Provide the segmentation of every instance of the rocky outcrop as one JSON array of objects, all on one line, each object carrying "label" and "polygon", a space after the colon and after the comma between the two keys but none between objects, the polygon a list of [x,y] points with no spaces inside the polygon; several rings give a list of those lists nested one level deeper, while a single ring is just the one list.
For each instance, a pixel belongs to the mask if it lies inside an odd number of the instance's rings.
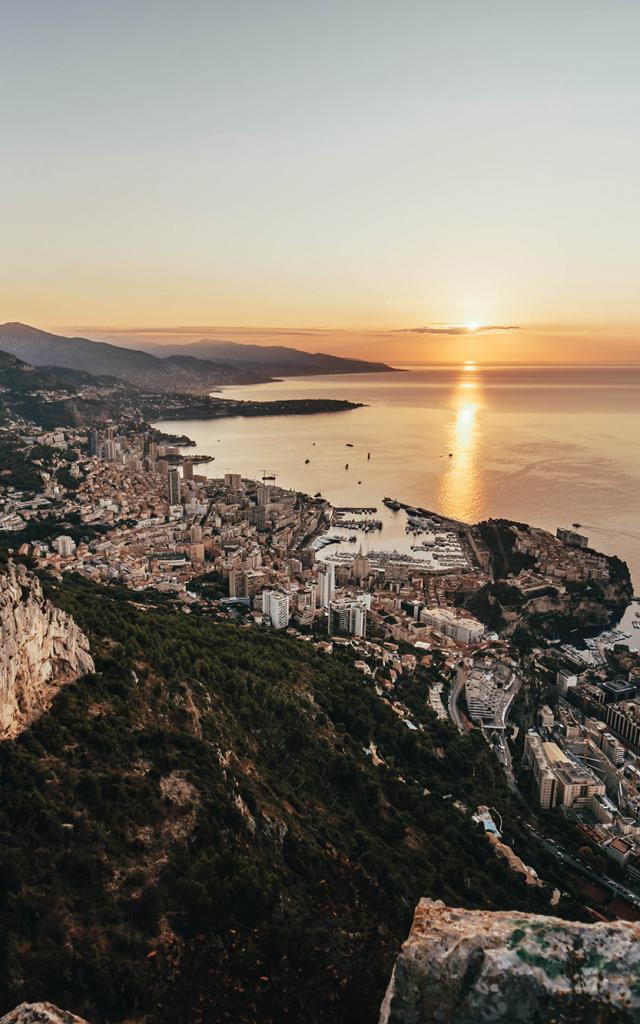
[{"label": "rocky outcrop", "polygon": [[72,617],[44,598],[39,580],[27,572],[23,566],[10,563],[6,574],[0,574],[0,740],[14,737],[49,707],[59,688],[64,684],[94,670],[94,664],[89,651],[89,642]]},{"label": "rocky outcrop", "polygon": [[51,1003],[44,1002],[36,1003],[23,1003],[0,1019],[0,1024],[88,1024],[85,1020],[71,1013],[59,1009]]},{"label": "rocky outcrop", "polygon": [[467,597],[466,606],[493,630],[508,639],[520,626],[530,633],[554,636],[577,629],[592,630],[607,628],[621,615],[634,594],[628,565],[615,556],[609,556],[589,548],[578,548],[564,542],[547,531],[529,525],[498,519],[478,523],[473,529],[475,542],[488,554],[487,566],[493,582]]},{"label": "rocky outcrop", "polygon": [[586,924],[517,912],[493,912],[452,909],[437,901],[422,899],[416,911],[411,932],[400,953],[381,1009],[380,1024],[536,1024],[589,1020],[603,1024],[640,1023],[640,924],[623,922]]}]

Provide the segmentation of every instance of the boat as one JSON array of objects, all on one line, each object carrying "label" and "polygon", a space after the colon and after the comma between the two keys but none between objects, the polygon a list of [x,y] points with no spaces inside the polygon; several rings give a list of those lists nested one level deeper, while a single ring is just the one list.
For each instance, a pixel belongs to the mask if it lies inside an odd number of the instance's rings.
[{"label": "boat", "polygon": [[451,453],[448,453],[448,458],[452,458],[453,457],[453,453],[449,452]]},{"label": "boat", "polygon": [[354,535],[349,537],[349,542],[352,543],[356,543],[357,539],[357,536]]},{"label": "boat", "polygon": [[371,454],[369,451],[367,454],[367,460],[370,460],[371,456]]},{"label": "boat", "polygon": [[574,529],[579,529],[583,526],[581,525],[583,524],[575,522],[577,523],[573,523],[572,525]]},{"label": "boat", "polygon": [[310,459],[308,458],[305,459],[305,464],[309,464],[310,463]]},{"label": "boat", "polygon": [[345,465],[345,470],[348,470],[349,469],[349,465],[347,462]]},{"label": "boat", "polygon": [[383,504],[393,511],[397,511],[400,510],[401,506],[399,502],[395,500],[388,497],[383,497]]},{"label": "boat", "polygon": [[351,443],[347,443],[349,442],[345,443],[345,446],[352,448],[355,446]]},{"label": "boat", "polygon": [[360,479],[358,482],[359,485],[363,483],[362,482]]}]

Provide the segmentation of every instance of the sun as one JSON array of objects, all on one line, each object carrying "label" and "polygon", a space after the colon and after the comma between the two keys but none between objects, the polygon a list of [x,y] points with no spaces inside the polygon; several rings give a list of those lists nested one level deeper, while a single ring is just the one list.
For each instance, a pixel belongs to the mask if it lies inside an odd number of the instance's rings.
[{"label": "sun", "polygon": [[470,332],[475,332],[480,324],[474,321],[466,321],[465,324],[466,329]]}]

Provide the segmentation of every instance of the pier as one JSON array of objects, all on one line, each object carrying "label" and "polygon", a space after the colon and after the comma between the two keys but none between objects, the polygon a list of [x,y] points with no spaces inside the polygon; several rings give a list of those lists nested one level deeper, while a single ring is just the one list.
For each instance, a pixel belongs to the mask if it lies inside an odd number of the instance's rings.
[{"label": "pier", "polygon": [[334,512],[337,514],[350,514],[361,515],[374,514],[378,511],[376,507],[335,507]]}]

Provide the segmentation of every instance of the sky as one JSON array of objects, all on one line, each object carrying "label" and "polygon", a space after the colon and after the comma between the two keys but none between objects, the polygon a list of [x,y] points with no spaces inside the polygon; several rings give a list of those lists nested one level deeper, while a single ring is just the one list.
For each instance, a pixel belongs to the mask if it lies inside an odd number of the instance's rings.
[{"label": "sky", "polygon": [[633,0],[392,0],[259,0],[112,0],[90,4],[84,0],[2,0],[0,211],[4,257],[0,267],[0,320],[20,320],[53,331],[114,339],[135,337],[138,331],[160,340],[223,337],[395,360],[631,361],[640,359],[640,205],[636,199],[640,174],[640,6]]}]

